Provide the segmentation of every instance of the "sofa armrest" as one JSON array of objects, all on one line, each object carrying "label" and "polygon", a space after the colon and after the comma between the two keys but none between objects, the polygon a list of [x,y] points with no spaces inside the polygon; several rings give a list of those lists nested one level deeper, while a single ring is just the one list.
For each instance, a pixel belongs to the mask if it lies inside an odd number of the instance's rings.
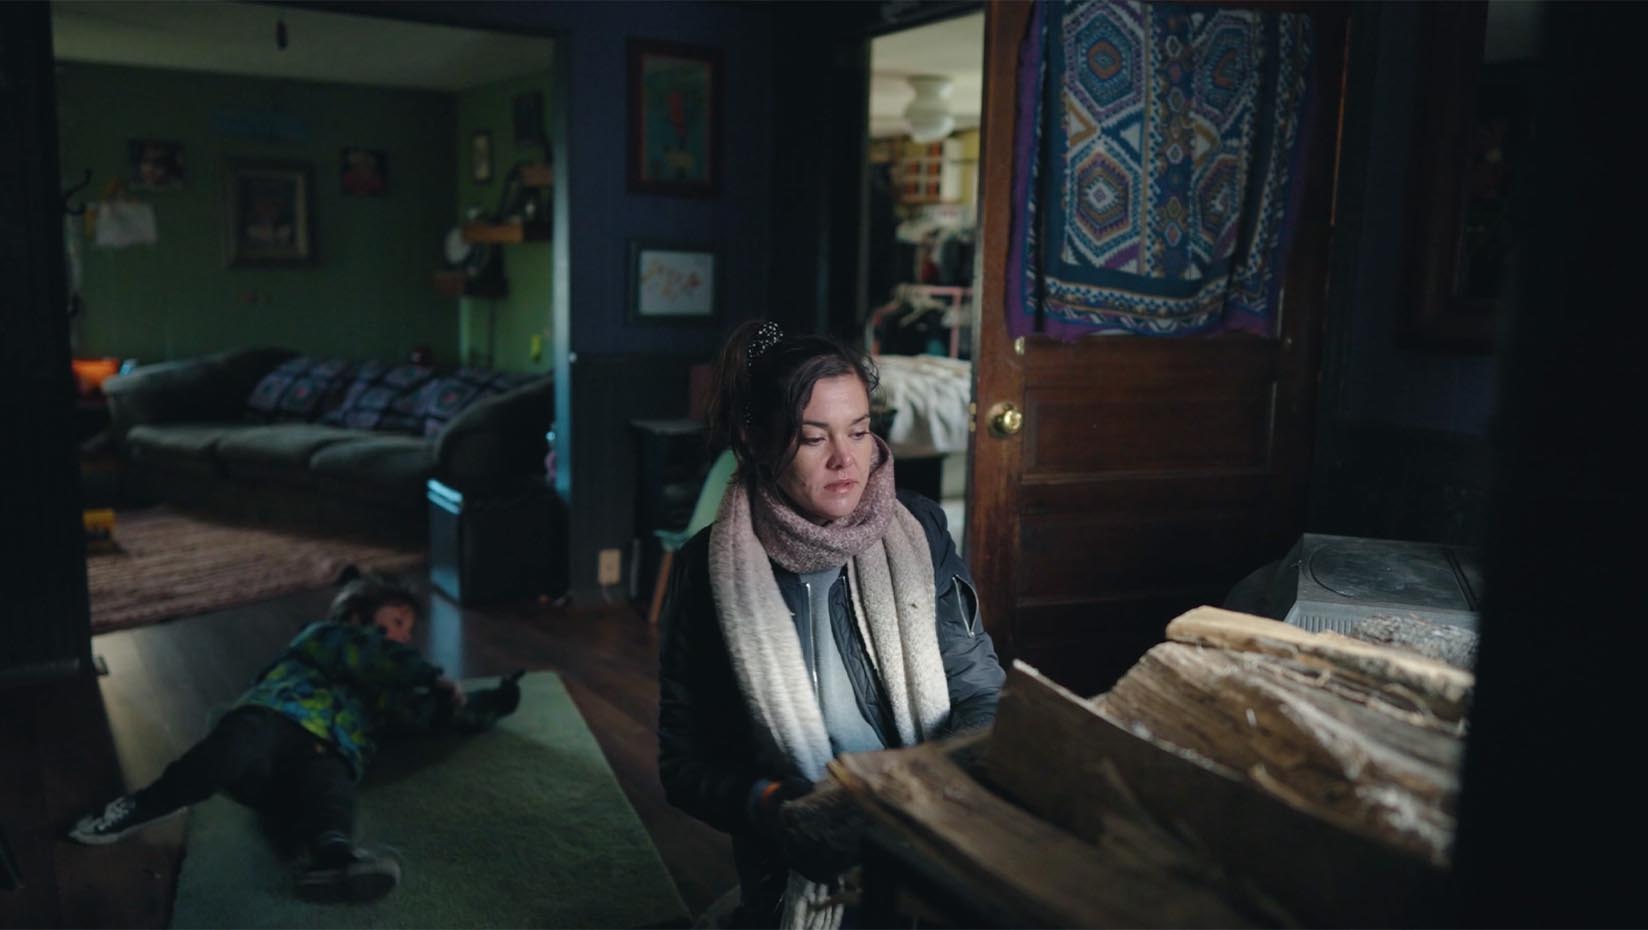
[{"label": "sofa armrest", "polygon": [[221,352],[207,357],[220,368],[224,376],[223,388],[231,395],[229,404],[231,417],[238,418],[248,398],[263,377],[273,371],[277,366],[298,354],[290,349],[267,347],[256,347]]},{"label": "sofa armrest", "polygon": [[460,484],[506,477],[542,474],[547,447],[546,434],[554,420],[553,378],[546,376],[505,393],[479,401],[462,411],[435,438],[436,474]]},{"label": "sofa armrest", "polygon": [[112,426],[117,437],[123,437],[133,426],[148,423],[239,420],[247,396],[260,378],[293,353],[279,349],[244,349],[191,359],[142,366],[131,373],[106,380],[101,387],[108,401]]},{"label": "sofa armrest", "polygon": [[224,419],[222,412],[225,400],[222,372],[208,359],[202,358],[146,365],[128,374],[107,379],[102,386],[116,431],[122,436],[133,427],[140,424]]}]

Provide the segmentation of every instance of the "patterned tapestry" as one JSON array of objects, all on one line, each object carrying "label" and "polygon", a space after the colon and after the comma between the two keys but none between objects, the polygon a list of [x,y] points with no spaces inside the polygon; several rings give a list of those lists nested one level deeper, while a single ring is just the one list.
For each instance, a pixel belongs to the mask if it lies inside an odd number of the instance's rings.
[{"label": "patterned tapestry", "polygon": [[1066,339],[1092,333],[1174,336],[1233,330],[1272,336],[1297,191],[1296,182],[1310,108],[1311,18],[1307,15],[1128,0],[1086,0],[1070,3],[1038,2],[1021,55],[1015,169],[1015,235],[1010,257],[1009,319],[1014,336],[1039,331]]}]

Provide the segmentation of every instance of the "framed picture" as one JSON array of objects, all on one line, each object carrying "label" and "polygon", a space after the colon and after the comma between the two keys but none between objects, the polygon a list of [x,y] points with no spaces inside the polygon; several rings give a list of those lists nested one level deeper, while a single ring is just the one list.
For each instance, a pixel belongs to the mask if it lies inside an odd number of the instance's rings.
[{"label": "framed picture", "polygon": [[265,161],[230,161],[226,170],[226,258],[230,267],[298,265],[312,262],[315,257],[312,203],[312,169],[305,163]]},{"label": "framed picture", "polygon": [[490,131],[480,130],[473,133],[471,147],[472,181],[476,183],[490,183],[493,175],[492,139]]},{"label": "framed picture", "polygon": [[383,196],[387,190],[387,155],[384,151],[353,147],[347,147],[341,150],[340,176],[342,193],[346,196]]},{"label": "framed picture", "polygon": [[174,141],[154,140],[129,140],[128,145],[131,168],[130,188],[138,190],[180,190],[183,184],[182,143]]},{"label": "framed picture", "polygon": [[718,191],[721,107],[720,82],[720,53],[717,49],[631,39],[628,44],[629,98],[629,188],[631,192],[713,197]]},{"label": "framed picture", "polygon": [[682,323],[710,323],[716,318],[719,299],[717,275],[720,256],[716,251],[698,246],[659,242],[631,241],[630,246],[630,278],[631,294],[629,318],[633,322]]}]

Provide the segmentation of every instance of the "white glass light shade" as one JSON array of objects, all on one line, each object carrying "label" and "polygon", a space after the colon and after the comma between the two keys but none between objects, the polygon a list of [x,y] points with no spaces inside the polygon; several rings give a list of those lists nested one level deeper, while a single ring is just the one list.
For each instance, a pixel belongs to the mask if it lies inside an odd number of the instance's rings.
[{"label": "white glass light shade", "polygon": [[911,139],[918,143],[930,143],[945,139],[955,128],[954,116],[949,112],[948,98],[953,88],[952,80],[941,76],[913,76],[908,79],[916,94],[915,99],[904,109],[904,115],[909,124]]}]

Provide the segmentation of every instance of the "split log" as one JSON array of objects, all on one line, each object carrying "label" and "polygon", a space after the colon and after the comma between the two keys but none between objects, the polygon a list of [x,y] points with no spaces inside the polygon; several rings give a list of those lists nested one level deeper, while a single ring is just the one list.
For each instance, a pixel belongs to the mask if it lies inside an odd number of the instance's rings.
[{"label": "split log", "polygon": [[1408,721],[1364,703],[1310,683],[1310,669],[1270,656],[1166,643],[1153,648],[1110,691],[1093,702],[1098,714],[1144,738],[1162,741],[1241,772],[1253,782],[1294,807],[1425,856],[1438,865],[1447,865],[1452,842],[1462,744],[1455,735]]},{"label": "split log", "polygon": [[1474,675],[1443,662],[1331,633],[1313,633],[1276,621],[1210,607],[1198,607],[1169,622],[1166,633],[1169,641],[1278,656],[1328,668],[1363,687],[1381,690],[1393,704],[1410,704],[1414,711],[1456,724],[1464,719],[1474,686]]},{"label": "split log", "polygon": [[830,774],[870,812],[920,849],[923,856],[983,899],[1006,925],[1064,927],[1243,927],[1290,924],[1279,911],[1258,909],[1253,901],[1232,901],[1222,894],[1215,868],[1193,849],[1146,819],[1131,817],[1123,807],[1103,819],[1106,826],[1100,843],[1092,845],[1022,810],[977,782],[950,757],[942,744],[927,744],[906,749],[843,756],[830,763]]}]

